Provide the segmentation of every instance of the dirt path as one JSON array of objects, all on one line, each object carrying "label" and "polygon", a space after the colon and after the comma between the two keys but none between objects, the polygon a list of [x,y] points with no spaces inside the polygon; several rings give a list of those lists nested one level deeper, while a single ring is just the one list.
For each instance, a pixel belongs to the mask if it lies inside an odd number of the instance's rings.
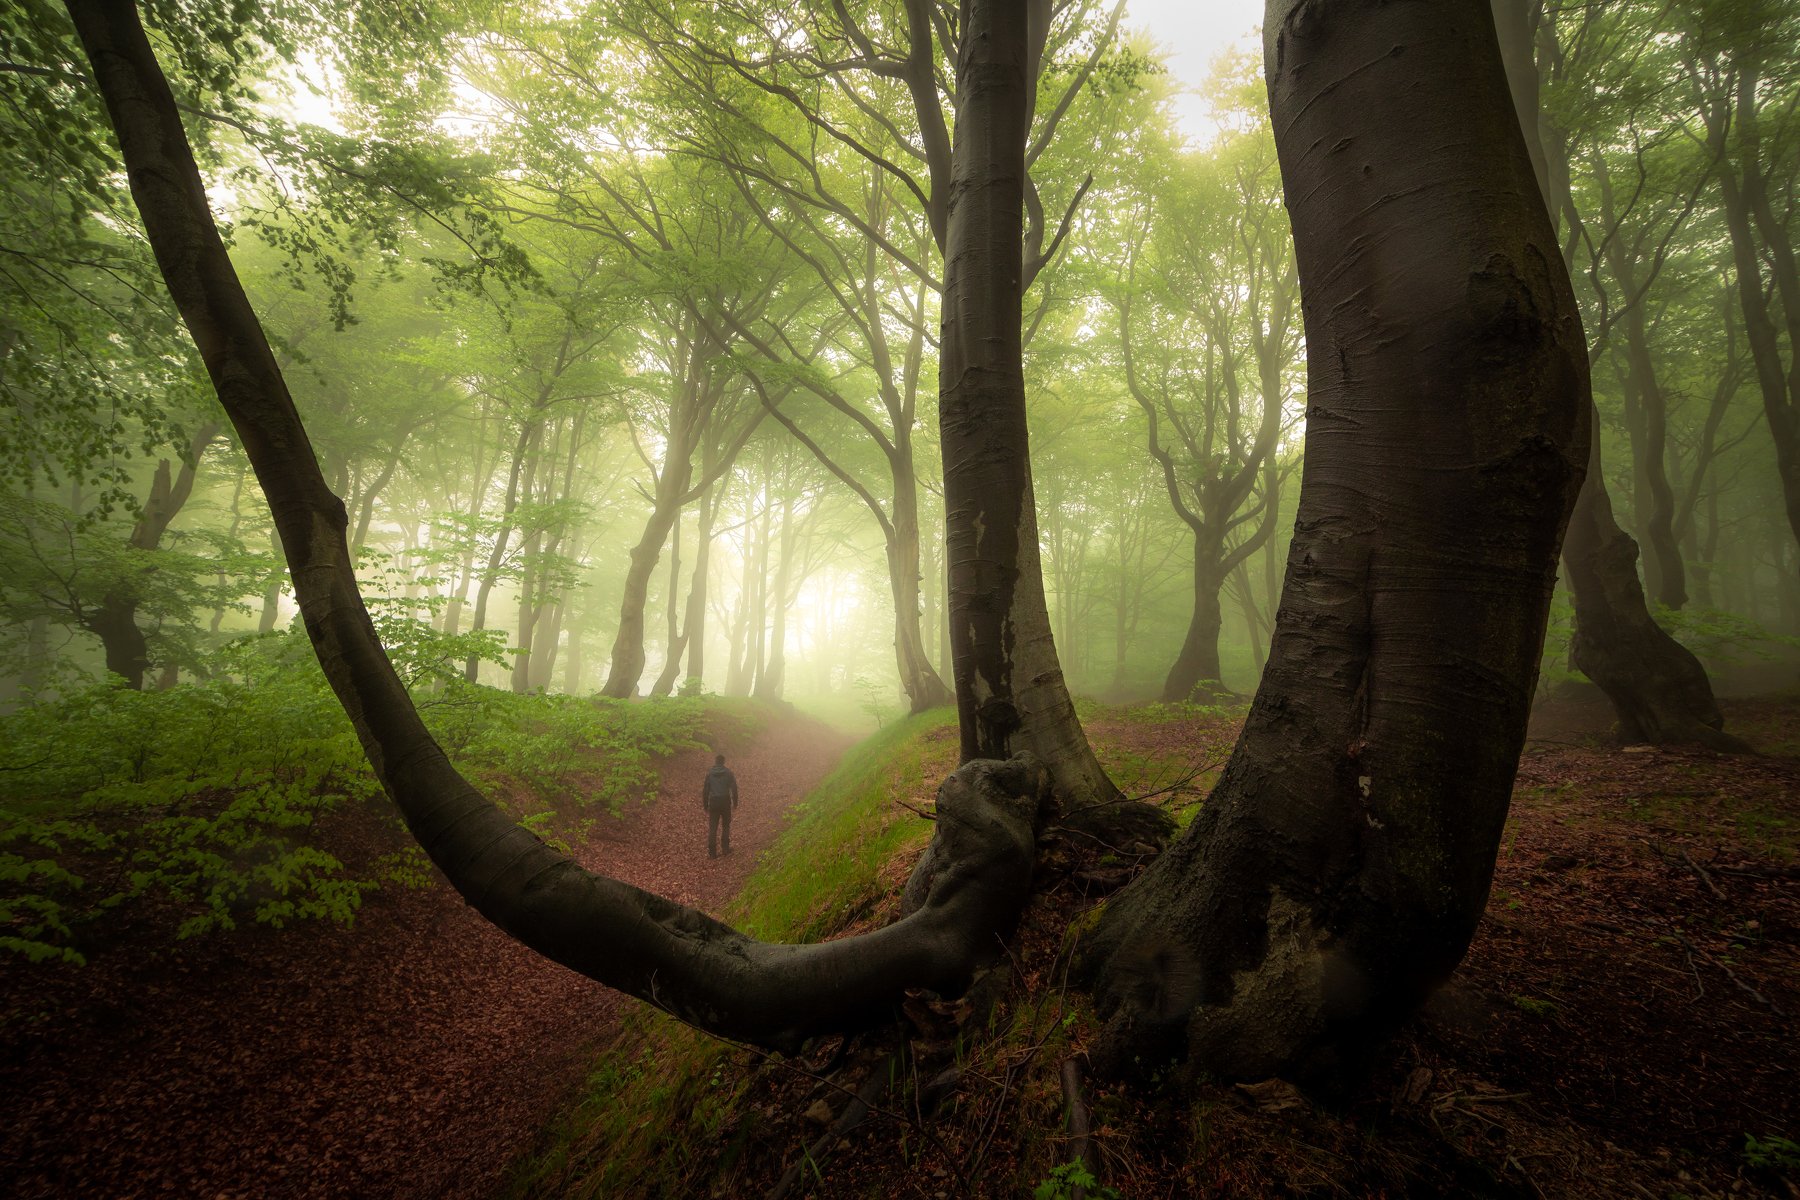
[{"label": "dirt path", "polygon": [[[491,1194],[507,1166],[581,1074],[585,1049],[608,1034],[627,999],[534,956],[482,921],[445,887],[377,893],[351,929],[250,930],[148,957],[122,946],[83,969],[12,967],[0,994],[8,1013],[23,991],[50,1009],[41,1020],[0,1026],[0,1194],[16,1197],[483,1197]],[[742,786],[732,856],[708,861],[698,792],[712,752],[689,750],[665,766],[658,801],[601,833],[578,853],[586,865],[685,902],[714,910],[739,890],[791,806],[833,766],[848,741],[813,722],[793,719],[768,728],[749,747],[725,747]],[[366,836],[391,836],[371,819]]]}]

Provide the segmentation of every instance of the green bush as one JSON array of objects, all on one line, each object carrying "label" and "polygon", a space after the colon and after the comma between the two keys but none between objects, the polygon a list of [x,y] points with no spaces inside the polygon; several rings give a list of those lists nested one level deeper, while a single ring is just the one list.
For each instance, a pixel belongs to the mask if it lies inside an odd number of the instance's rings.
[{"label": "green bush", "polygon": [[[280,927],[308,919],[351,923],[367,894],[385,884],[418,886],[431,881],[422,856],[411,847],[350,866],[318,845],[318,820],[343,805],[373,802],[381,793],[347,718],[331,692],[302,633],[291,631],[232,641],[209,662],[202,682],[143,693],[112,685],[81,688],[0,718],[0,950],[33,961],[83,962],[84,928],[137,901],[174,906],[177,939],[252,923]],[[402,677],[411,681],[427,724],[470,779],[536,826],[557,824],[543,809],[613,813],[656,793],[658,760],[691,743],[707,721],[751,721],[751,712],[717,700],[686,698],[640,703],[550,695],[519,695],[464,683],[459,672],[467,653],[498,661],[504,644],[496,633],[447,637],[402,606],[376,606],[375,620]]]}]

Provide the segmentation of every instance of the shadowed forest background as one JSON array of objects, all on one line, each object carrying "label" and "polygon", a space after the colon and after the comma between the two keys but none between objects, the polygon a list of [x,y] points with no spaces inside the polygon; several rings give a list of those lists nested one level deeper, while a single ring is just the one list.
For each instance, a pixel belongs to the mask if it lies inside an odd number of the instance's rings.
[{"label": "shadowed forest background", "polygon": [[[1544,467],[1569,532],[1507,586],[1556,570],[1540,654],[1531,617],[1463,691],[1525,689],[1494,728],[1472,708],[1395,744],[1469,747],[1469,834],[1442,836],[1462,913],[1416,926],[1443,949],[1350,1037],[1333,982],[1298,1049],[1190,1016],[1220,1002],[1211,937],[1232,942],[1240,997],[1287,927],[1277,896],[1248,935],[1189,933],[1196,879],[1278,744],[1264,671],[1320,592],[1294,542],[1311,419],[1330,437],[1389,340],[1306,336],[1379,288],[1319,303],[1339,277],[1296,254],[1285,189],[1298,155],[1270,121],[1280,59],[1234,42],[1194,89],[1169,71],[1164,33],[1123,3],[356,4],[6,1],[0,12],[0,983],[0,1181],[16,1194],[520,1195],[1793,1195],[1800,1173],[1792,1020],[1800,954],[1800,266],[1800,8],[1785,0],[1456,3],[1508,108],[1473,101],[1463,159],[1518,163],[1457,188],[1526,205],[1546,278],[1567,272],[1591,374],[1592,444],[1579,496]],[[554,959],[654,1004],[640,1008],[515,944],[458,900],[382,794],[413,762],[345,692],[357,650],[305,626],[295,580],[331,571],[276,530],[302,503],[269,495],[229,393],[248,325],[208,351],[140,186],[174,168],[131,159],[130,106],[106,80],[94,25],[132,26],[140,13],[216,223],[331,494],[373,627],[450,778],[595,878],[637,886],[776,942],[822,942],[941,912],[962,847],[926,846],[959,764],[1029,751],[1049,766],[965,786],[1041,796],[1007,942],[894,992],[881,1019],[718,1017],[648,966],[616,979],[510,911],[487,915]],[[1001,451],[951,442],[991,338],[960,251],[984,237],[1016,262],[1025,539],[1002,564],[1043,596],[1004,594],[1005,637],[979,623],[991,581],[953,578],[989,527],[957,542],[957,471]],[[990,121],[968,48],[988,10],[1019,10],[1024,99],[1017,232],[956,225]],[[744,786],[735,857],[708,864],[698,778],[724,752]],[[1274,896],[1315,861],[1274,801],[1262,831]],[[1488,554],[1487,512],[1436,510],[1435,560]],[[1330,775],[1365,801],[1390,749],[1372,731]],[[1501,333],[1555,312],[1562,292],[1526,271]],[[1366,433],[1391,463],[1431,457],[1435,423]],[[1363,712],[1370,687],[1321,651],[1309,672]],[[1379,959],[1378,914],[1335,908],[1333,932]],[[1461,819],[1457,751],[1432,760],[1448,826]],[[1415,227],[1341,238],[1345,263]],[[1280,4],[1297,40],[1317,36],[1305,4]],[[629,912],[688,936],[652,895]],[[988,690],[997,646],[1020,691]],[[1423,103],[1433,134],[1465,97]],[[1363,654],[1408,658],[1359,626]],[[1049,679],[1067,720],[1027,695]],[[1501,589],[1469,568],[1469,602]]]}]

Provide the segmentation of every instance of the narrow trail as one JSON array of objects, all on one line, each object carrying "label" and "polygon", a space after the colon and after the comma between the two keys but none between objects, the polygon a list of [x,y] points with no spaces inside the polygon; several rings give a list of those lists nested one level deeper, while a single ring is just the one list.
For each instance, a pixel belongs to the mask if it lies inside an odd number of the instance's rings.
[{"label": "narrow trail", "polygon": [[[121,944],[83,968],[10,968],[0,998],[10,1015],[22,993],[50,1008],[40,1020],[0,1026],[0,1193],[12,1197],[487,1197],[581,1073],[590,1048],[610,1035],[628,999],[533,955],[490,926],[442,884],[426,890],[377,892],[351,929],[248,930],[149,954]],[[712,751],[686,750],[664,766],[658,800],[604,829],[577,851],[585,865],[692,905],[715,910],[738,891],[783,825],[783,814],[833,767],[850,740],[808,719],[775,722],[744,748],[725,747],[742,788],[731,856],[708,860],[699,791]]]}]

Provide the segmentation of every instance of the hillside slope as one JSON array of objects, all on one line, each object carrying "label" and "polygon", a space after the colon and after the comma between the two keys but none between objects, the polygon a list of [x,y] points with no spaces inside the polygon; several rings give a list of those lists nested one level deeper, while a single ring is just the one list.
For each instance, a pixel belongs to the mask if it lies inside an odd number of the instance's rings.
[{"label": "hillside slope", "polygon": [[[491,1194],[514,1151],[531,1138],[583,1067],[587,1049],[609,1037],[625,998],[536,957],[485,923],[442,883],[424,889],[384,889],[370,897],[351,928],[312,924],[283,931],[261,927],[170,945],[149,938],[117,944],[88,965],[12,969],[0,999],[10,1017],[0,1029],[0,1179],[8,1196],[315,1196],[476,1197]],[[709,862],[697,795],[714,750],[695,745],[654,766],[661,780],[655,802],[597,823],[574,851],[588,866],[712,910],[735,894],[794,804],[830,769],[848,740],[810,719],[766,715],[753,735],[727,720],[709,740],[730,755],[743,791],[732,856]],[[396,848],[401,836],[379,808],[348,810],[324,834],[337,842]]]}]

